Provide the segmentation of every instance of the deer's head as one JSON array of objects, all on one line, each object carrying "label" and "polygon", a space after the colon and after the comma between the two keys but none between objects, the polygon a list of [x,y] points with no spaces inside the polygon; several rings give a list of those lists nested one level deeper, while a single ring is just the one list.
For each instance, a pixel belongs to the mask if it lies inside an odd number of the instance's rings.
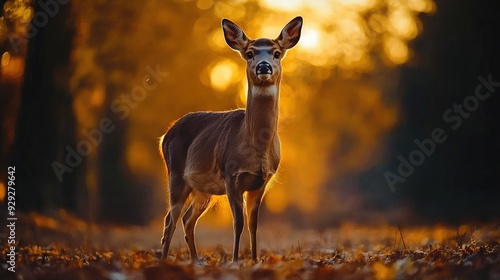
[{"label": "deer's head", "polygon": [[249,86],[265,87],[279,83],[282,71],[281,64],[281,60],[284,56],[287,50],[295,46],[299,41],[303,22],[302,17],[298,16],[289,22],[282,30],[278,37],[274,39],[261,38],[253,40],[246,36],[242,29],[228,19],[223,19],[222,24],[225,40],[230,47],[240,53],[242,57],[247,63],[247,75]]}]

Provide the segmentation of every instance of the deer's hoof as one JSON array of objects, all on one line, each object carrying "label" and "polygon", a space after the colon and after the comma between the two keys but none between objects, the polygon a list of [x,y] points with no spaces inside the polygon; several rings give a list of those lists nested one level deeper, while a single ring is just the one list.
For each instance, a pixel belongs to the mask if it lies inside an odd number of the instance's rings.
[{"label": "deer's hoof", "polygon": [[202,267],[207,265],[207,262],[202,259],[198,257],[194,257],[193,259],[192,257],[192,261],[193,265],[197,266],[201,266]]}]

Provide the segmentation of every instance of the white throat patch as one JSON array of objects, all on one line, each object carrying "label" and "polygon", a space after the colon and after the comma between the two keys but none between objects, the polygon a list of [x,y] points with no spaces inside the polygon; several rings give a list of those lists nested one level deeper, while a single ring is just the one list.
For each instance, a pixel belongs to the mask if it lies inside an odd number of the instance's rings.
[{"label": "white throat patch", "polygon": [[252,87],[251,90],[251,95],[254,96],[277,96],[278,92],[278,86],[276,85],[270,85],[272,86],[262,87]]}]

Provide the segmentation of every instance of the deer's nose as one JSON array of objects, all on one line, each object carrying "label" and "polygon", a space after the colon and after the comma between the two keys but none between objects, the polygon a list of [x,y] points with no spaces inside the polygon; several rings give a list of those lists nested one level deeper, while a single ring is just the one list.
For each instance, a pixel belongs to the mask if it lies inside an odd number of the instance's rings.
[{"label": "deer's nose", "polygon": [[272,69],[271,65],[267,62],[262,62],[258,64],[256,68],[256,73],[257,75],[262,74],[272,74]]}]

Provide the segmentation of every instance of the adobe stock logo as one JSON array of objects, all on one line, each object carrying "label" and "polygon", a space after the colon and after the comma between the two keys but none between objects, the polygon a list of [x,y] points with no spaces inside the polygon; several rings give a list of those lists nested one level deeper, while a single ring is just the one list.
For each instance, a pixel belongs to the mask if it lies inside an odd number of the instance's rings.
[{"label": "adobe stock logo", "polygon": [[[394,192],[397,183],[402,183],[415,172],[416,168],[424,163],[427,158],[433,155],[438,145],[444,143],[448,138],[446,131],[442,127],[437,127],[431,131],[431,136],[422,140],[416,139],[413,141],[416,148],[410,152],[406,158],[401,155],[398,156],[399,164],[396,172],[384,171],[384,177],[391,191]],[[491,73],[486,80],[483,76],[478,76],[479,83],[475,89],[475,93],[464,98],[461,104],[453,104],[452,108],[447,109],[442,115],[444,121],[452,130],[456,130],[461,127],[464,119],[468,119],[479,107],[482,101],[487,100],[495,90],[496,87],[500,87],[500,82],[493,81]]]}]

